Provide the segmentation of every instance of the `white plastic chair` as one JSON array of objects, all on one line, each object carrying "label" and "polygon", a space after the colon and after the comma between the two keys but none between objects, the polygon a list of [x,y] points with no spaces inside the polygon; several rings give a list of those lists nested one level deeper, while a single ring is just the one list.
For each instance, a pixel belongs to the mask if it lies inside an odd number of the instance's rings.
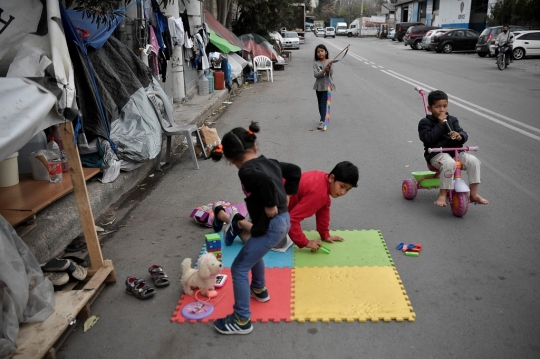
[{"label": "white plastic chair", "polygon": [[[175,124],[173,117],[173,109],[170,100],[160,93],[155,91],[147,90],[146,93],[159,120],[162,130],[162,135],[166,137],[167,145],[165,160],[165,164],[170,162],[172,146],[172,136],[177,135],[181,135],[185,136],[195,170],[200,168],[199,167],[195,151],[195,146],[192,135],[194,132],[196,135],[196,139],[203,151],[202,152],[205,159],[208,159],[203,142],[201,138],[199,130],[197,126],[193,124],[188,124],[183,126]],[[165,115],[168,121],[171,125],[166,124],[156,101],[156,97],[162,101],[165,109]],[[157,157],[156,170],[160,170],[161,160],[161,156],[163,149],[162,147],[159,154]]]},{"label": "white plastic chair", "polygon": [[273,82],[273,65],[271,59],[263,55],[258,55],[260,56],[256,56],[253,60],[255,69],[255,71],[266,71],[267,81],[269,81]]}]

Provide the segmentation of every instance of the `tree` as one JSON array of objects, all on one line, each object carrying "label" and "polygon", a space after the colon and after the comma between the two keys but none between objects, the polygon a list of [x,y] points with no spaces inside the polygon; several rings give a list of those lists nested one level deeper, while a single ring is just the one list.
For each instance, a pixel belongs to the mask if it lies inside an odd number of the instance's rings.
[{"label": "tree", "polygon": [[490,17],[488,20],[490,24],[495,25],[511,24],[520,25],[531,26],[532,23],[536,22],[540,22],[540,0],[500,0],[492,8]]},{"label": "tree", "polygon": [[290,0],[237,0],[237,13],[233,16],[232,27],[232,31],[236,34],[256,33],[262,36],[266,36],[269,31],[278,30],[290,21],[293,15],[293,11],[288,5],[296,1]]}]

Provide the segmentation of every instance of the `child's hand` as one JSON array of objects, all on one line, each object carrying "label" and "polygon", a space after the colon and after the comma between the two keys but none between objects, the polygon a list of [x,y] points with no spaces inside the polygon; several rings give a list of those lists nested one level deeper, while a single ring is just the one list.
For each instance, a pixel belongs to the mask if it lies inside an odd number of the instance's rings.
[{"label": "child's hand", "polygon": [[325,242],[334,243],[334,241],[344,242],[343,241],[345,240],[341,237],[337,236],[331,236],[324,240]]},{"label": "child's hand", "polygon": [[273,206],[275,207],[265,207],[265,213],[267,216],[267,217],[271,218],[275,217],[278,213],[278,209],[277,206]]},{"label": "child's hand", "polygon": [[307,246],[306,244],[306,248],[310,248],[311,250],[311,252],[313,252],[317,251],[322,244],[323,243],[319,240],[309,240]]},{"label": "child's hand", "polygon": [[460,141],[462,140],[462,136],[457,132],[456,131],[452,131],[449,133],[449,137],[450,136],[452,140]]}]

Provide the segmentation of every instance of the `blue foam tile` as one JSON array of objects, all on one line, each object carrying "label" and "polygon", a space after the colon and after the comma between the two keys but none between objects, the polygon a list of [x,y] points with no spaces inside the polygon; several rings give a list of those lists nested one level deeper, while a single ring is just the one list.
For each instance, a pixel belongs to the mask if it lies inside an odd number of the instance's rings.
[{"label": "blue foam tile", "polygon": [[[293,268],[293,245],[285,252],[269,251],[263,258],[265,263],[265,267],[270,268]],[[223,239],[223,233],[219,232],[222,239],[222,262],[224,267],[229,268],[231,267],[233,262],[243,245],[241,239],[237,236],[231,246],[226,246]]]}]

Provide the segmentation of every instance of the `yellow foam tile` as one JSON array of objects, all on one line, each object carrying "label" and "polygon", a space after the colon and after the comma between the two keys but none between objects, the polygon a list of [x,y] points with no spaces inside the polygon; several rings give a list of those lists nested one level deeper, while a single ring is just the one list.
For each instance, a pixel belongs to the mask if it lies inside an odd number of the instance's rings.
[{"label": "yellow foam tile", "polygon": [[299,322],[332,321],[338,322],[345,321],[376,322],[381,321],[402,321],[406,320],[411,322],[415,320],[415,314],[398,273],[395,267],[382,267],[310,267],[294,268],[292,281],[293,291],[291,319]]}]

